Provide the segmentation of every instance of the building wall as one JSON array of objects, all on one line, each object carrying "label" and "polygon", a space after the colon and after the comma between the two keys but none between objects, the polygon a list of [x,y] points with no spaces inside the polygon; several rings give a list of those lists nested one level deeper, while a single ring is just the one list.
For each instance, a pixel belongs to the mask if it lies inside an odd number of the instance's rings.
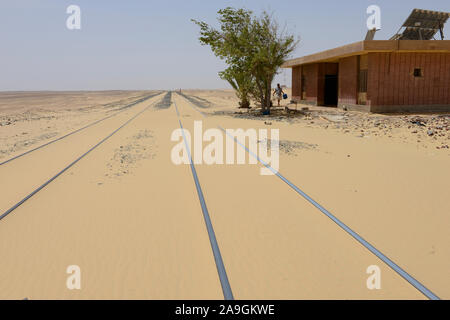
[{"label": "building wall", "polygon": [[[338,97],[338,103],[340,107],[345,107],[349,109],[377,112],[405,112],[450,111],[450,52],[373,52],[360,56],[353,56],[340,59],[339,64],[327,63],[314,63],[306,64],[293,68],[292,76],[293,88],[293,98],[308,104],[321,105],[324,99],[324,83],[325,75],[338,73],[339,88]],[[420,69],[422,74],[419,78],[414,76],[414,69]],[[302,75],[306,81],[302,86]],[[363,73],[359,70],[369,70]],[[367,73],[367,83],[364,79]],[[361,87],[368,88],[362,90]]]},{"label": "building wall", "polygon": [[338,75],[338,73],[339,67],[338,69],[339,64],[337,63],[324,63],[325,72],[323,72],[327,75]]},{"label": "building wall", "polygon": [[[324,103],[324,95],[325,75],[338,75],[338,63],[318,63],[316,64],[312,64],[295,67],[292,70],[292,95],[294,99],[301,100],[305,103],[320,105]],[[305,90],[304,95],[302,98],[302,75],[305,80]]]},{"label": "building wall", "polygon": [[292,96],[295,100],[296,99],[300,100],[301,94],[301,76],[302,68],[301,66],[297,66],[297,67],[292,68]]},{"label": "building wall", "polygon": [[358,56],[353,56],[345,58],[339,60],[339,87],[338,102],[339,106],[353,105],[357,105],[357,88],[359,67],[358,64]]},{"label": "building wall", "polygon": [[302,66],[302,74],[305,80],[305,95],[303,99],[306,103],[317,104],[318,98],[318,64],[309,64]]},{"label": "building wall", "polygon": [[324,104],[324,100],[325,80],[325,65],[324,63],[320,63],[318,64],[317,65],[317,96],[316,105],[320,105],[319,106]]},{"label": "building wall", "polygon": [[[369,63],[367,102],[370,106],[370,110],[374,112],[426,111],[450,111],[450,53],[393,53],[369,53],[368,65]],[[422,72],[422,77],[414,77],[414,68],[420,68]]]}]

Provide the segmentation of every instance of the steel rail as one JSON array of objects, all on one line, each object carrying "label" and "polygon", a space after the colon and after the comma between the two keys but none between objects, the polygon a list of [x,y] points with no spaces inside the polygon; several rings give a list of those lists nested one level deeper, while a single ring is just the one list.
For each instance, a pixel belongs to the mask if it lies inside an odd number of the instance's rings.
[{"label": "steel rail", "polygon": [[192,173],[201,207],[211,246],[213,253],[217,270],[223,293],[225,300],[234,300],[232,290],[228,278],[224,264],[217,241],[211,220],[209,214],[203,192],[197,174],[195,167],[193,163],[191,154],[184,131],[184,129],[181,120],[179,111],[175,101],[173,99],[179,123],[183,136],[183,138],[189,159],[191,171]]},{"label": "steel rail", "polygon": [[[345,224],[339,219],[322,206],[276,170],[249,149],[234,137],[228,133],[225,129],[220,126],[217,127],[224,132],[228,136],[234,139],[235,142],[243,148],[253,157],[263,165],[274,173],[278,177],[296,192],[324,214],[334,222],[342,229],[346,232],[387,265],[393,270],[424,295],[431,300],[440,300],[440,298],[389,258]],[[202,111],[198,109],[190,103],[191,107],[198,112],[204,117],[207,117]]]},{"label": "steel rail", "polygon": [[44,144],[22,153],[7,160],[0,162],[0,166],[1,166],[19,158],[33,152],[45,147],[56,142],[68,137],[90,127],[91,127],[101,122],[119,114],[134,106],[158,95],[162,93],[156,93],[158,94],[153,94],[146,97],[140,99],[124,107],[122,107],[123,109],[113,114],[103,118],[95,121],[83,127],[73,131],[60,137],[50,141]]},{"label": "steel rail", "polygon": [[156,103],[157,102],[153,102],[153,103],[143,109],[128,120],[92,147],[68,165],[61,170],[56,174],[34,190],[25,197],[10,208],[0,215],[0,221],[10,214],[24,203],[49,184],[70,168],[91,152],[128,124]]}]

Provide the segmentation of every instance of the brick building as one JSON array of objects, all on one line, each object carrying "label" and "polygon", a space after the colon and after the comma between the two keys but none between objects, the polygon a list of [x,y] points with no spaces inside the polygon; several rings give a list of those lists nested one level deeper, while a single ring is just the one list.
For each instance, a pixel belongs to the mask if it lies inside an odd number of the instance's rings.
[{"label": "brick building", "polygon": [[369,40],[354,43],[322,52],[287,61],[282,67],[292,69],[292,93],[293,99],[302,103],[323,106],[336,106],[350,110],[357,110],[373,112],[450,112],[450,40]]}]

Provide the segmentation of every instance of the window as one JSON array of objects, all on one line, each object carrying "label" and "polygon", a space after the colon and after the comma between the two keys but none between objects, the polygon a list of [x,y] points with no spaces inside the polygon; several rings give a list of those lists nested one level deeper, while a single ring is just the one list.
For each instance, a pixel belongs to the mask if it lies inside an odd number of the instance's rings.
[{"label": "window", "polygon": [[413,77],[421,77],[423,76],[422,71],[422,69],[420,68],[415,68],[414,71],[413,75],[415,76]]}]

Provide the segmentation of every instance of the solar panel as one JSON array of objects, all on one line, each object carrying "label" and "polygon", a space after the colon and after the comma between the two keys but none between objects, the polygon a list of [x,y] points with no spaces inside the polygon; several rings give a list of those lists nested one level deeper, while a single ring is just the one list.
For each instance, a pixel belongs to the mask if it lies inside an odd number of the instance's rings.
[{"label": "solar panel", "polygon": [[[447,21],[450,16],[450,13],[446,12],[433,11],[420,9],[414,9],[410,15],[402,26],[397,34],[393,36],[390,40],[432,40],[438,31],[440,32],[441,39],[444,40],[443,27]],[[401,34],[400,31],[403,27],[404,29]]]}]

